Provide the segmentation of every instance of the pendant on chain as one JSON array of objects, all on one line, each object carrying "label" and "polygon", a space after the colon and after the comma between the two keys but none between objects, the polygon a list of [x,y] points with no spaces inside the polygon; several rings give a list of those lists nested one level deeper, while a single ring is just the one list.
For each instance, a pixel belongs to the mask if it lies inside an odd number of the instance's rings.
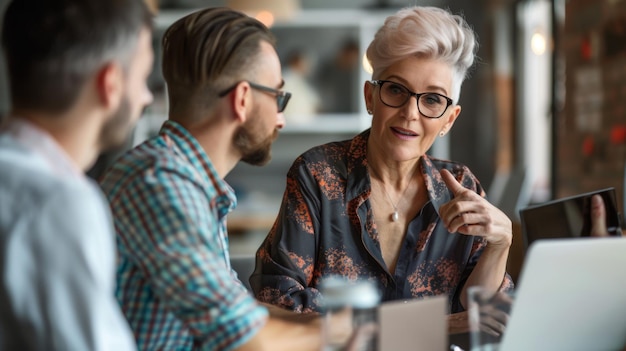
[{"label": "pendant on chain", "polygon": [[391,216],[391,220],[394,222],[398,221],[399,217],[398,211],[396,210],[395,209]]}]

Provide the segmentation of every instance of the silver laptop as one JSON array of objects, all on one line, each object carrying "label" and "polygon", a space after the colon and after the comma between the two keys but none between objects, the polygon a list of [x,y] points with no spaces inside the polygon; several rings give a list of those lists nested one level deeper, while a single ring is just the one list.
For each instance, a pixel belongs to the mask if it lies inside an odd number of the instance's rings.
[{"label": "silver laptop", "polygon": [[500,346],[500,351],[520,351],[537,350],[598,351],[621,350],[626,344],[626,237],[589,238],[585,237],[566,240],[548,239],[535,242],[529,248],[516,290],[516,295],[505,335]]}]

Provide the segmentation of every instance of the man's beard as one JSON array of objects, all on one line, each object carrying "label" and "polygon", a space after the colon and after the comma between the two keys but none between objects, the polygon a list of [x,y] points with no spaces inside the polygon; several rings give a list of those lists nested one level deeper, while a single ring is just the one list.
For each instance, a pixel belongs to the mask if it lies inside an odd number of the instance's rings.
[{"label": "man's beard", "polygon": [[128,140],[129,135],[132,128],[131,121],[132,118],[131,113],[131,107],[130,100],[126,95],[121,100],[119,108],[115,111],[111,117],[104,125],[100,134],[100,144],[101,152],[113,150],[124,145]]},{"label": "man's beard", "polygon": [[[278,136],[278,130],[274,129],[270,135],[266,136],[261,136],[261,124],[252,122],[254,120],[248,120],[244,125],[240,126],[235,134],[234,141],[235,147],[241,152],[242,156],[241,160],[251,165],[260,166],[267,164],[271,159],[271,145]],[[259,116],[256,116],[258,121]]]}]

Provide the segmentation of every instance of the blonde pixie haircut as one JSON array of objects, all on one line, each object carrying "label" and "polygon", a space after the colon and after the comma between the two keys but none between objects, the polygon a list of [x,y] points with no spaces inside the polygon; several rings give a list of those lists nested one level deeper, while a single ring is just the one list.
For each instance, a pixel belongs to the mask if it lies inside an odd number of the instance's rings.
[{"label": "blonde pixie haircut", "polygon": [[367,57],[373,69],[372,79],[378,79],[381,73],[395,63],[411,56],[441,61],[450,65],[453,70],[453,85],[451,95],[454,102],[458,103],[461,86],[466,76],[468,69],[473,65],[478,44],[473,31],[462,17],[437,7],[419,6],[414,6],[401,9],[395,14],[387,17],[383,25],[377,32],[366,52]]}]

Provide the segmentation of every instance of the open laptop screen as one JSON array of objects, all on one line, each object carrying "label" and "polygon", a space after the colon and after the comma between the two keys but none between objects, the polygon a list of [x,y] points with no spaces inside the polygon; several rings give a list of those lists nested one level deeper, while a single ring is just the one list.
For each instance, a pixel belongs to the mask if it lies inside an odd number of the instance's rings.
[{"label": "open laptop screen", "polygon": [[590,206],[591,196],[595,194],[601,195],[605,203],[607,228],[611,235],[621,235],[620,217],[617,209],[615,189],[612,187],[559,199],[527,207],[520,210],[520,216],[524,241],[526,247],[538,239],[566,238],[588,236],[590,235]]},{"label": "open laptop screen", "polygon": [[538,350],[597,351],[620,350],[626,345],[626,313],[624,313],[626,304],[626,264],[626,237],[591,238],[587,237],[568,240],[555,239],[549,240],[538,240],[530,246],[516,289],[515,299],[503,339],[499,351],[521,351]]}]

